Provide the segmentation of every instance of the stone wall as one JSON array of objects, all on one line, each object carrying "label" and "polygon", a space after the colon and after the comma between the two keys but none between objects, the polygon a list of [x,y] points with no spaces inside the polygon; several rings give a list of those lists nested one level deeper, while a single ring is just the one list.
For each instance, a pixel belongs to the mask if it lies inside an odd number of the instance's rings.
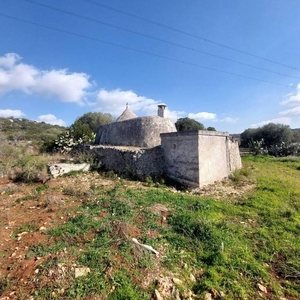
[{"label": "stone wall", "polygon": [[199,175],[200,179],[199,183],[200,187],[209,184],[213,183],[215,181],[219,181],[226,177],[230,174],[230,168],[228,142],[228,137],[229,135],[223,132],[207,131],[202,131],[198,133],[199,165]]},{"label": "stone wall", "polygon": [[143,179],[148,176],[162,176],[164,172],[164,160],[162,152],[161,147],[156,147],[147,149],[143,149],[134,147],[108,146],[98,145],[100,146],[91,146],[90,149],[91,152],[96,154],[98,158],[101,163],[101,166],[108,170],[112,170],[119,174],[124,174],[128,176],[133,176],[138,178]]},{"label": "stone wall", "polygon": [[199,166],[198,143],[198,131],[191,131],[187,132],[180,132],[165,134],[161,135],[162,142],[161,146],[165,160],[165,173],[171,178],[184,184],[195,187],[198,187],[199,177]]},{"label": "stone wall", "polygon": [[180,182],[191,186],[200,187],[221,180],[226,177],[234,170],[241,167],[241,160],[238,148],[238,143],[230,138],[228,133],[211,131],[191,131],[187,132],[181,132],[161,134],[162,146],[165,159],[165,171],[168,176]]},{"label": "stone wall", "polygon": [[229,153],[229,157],[230,163],[229,162],[230,171],[234,171],[234,170],[242,168],[241,156],[239,146],[239,141],[238,139],[231,136],[230,137],[228,140],[228,145],[227,145]]},{"label": "stone wall", "polygon": [[169,119],[156,116],[152,116],[150,117],[146,117],[134,118],[132,119],[99,126],[96,137],[95,143],[101,145],[126,146],[143,147],[150,148],[155,147],[161,144],[160,133],[176,132],[176,128],[173,122]]}]

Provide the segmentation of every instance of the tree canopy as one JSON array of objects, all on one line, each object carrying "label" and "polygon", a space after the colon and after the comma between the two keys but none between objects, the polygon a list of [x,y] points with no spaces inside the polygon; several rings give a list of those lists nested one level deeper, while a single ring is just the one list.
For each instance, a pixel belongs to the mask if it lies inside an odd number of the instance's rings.
[{"label": "tree canopy", "polygon": [[86,113],[82,116],[76,119],[74,123],[71,125],[71,129],[75,138],[79,138],[85,136],[89,136],[89,137],[96,133],[99,126],[101,125],[108,124],[114,121],[114,119],[112,115],[108,113],[94,112],[89,112],[87,113]]},{"label": "tree canopy", "polygon": [[206,128],[206,130],[211,131],[216,131],[215,127],[212,127],[210,126]]},{"label": "tree canopy", "polygon": [[177,131],[182,131],[199,130],[204,130],[205,128],[203,124],[193,119],[187,117],[185,118],[179,118],[175,124]]},{"label": "tree canopy", "polygon": [[263,139],[264,143],[264,146],[269,147],[273,145],[278,144],[284,142],[299,142],[299,131],[290,129],[290,126],[287,125],[270,123],[256,129],[250,128],[244,131],[241,135],[241,147],[248,147],[250,141],[259,141]]}]

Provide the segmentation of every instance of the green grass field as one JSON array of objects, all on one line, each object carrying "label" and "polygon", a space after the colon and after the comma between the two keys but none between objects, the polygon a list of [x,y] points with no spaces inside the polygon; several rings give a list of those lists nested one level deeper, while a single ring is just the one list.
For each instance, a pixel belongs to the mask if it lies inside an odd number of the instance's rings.
[{"label": "green grass field", "polygon": [[[38,256],[42,257],[51,253],[56,255],[45,260],[40,266],[39,279],[46,275],[58,265],[88,267],[90,271],[86,276],[76,278],[70,275],[49,285],[42,286],[35,291],[34,299],[53,299],[53,291],[58,291],[55,298],[68,299],[92,299],[98,295],[100,299],[151,299],[159,286],[158,277],[174,277],[180,279],[176,284],[177,294],[183,299],[204,299],[205,293],[211,293],[213,299],[300,299],[300,158],[278,159],[267,157],[243,157],[243,170],[238,171],[231,176],[234,185],[242,187],[248,183],[256,183],[254,187],[238,198],[229,195],[221,199],[215,199],[185,192],[175,192],[165,186],[152,184],[152,187],[129,188],[119,180],[114,187],[107,190],[93,185],[87,195],[73,195],[84,200],[82,205],[76,208],[76,214],[63,225],[55,226],[46,232],[48,242],[32,246],[28,251],[27,258]],[[131,241],[134,236],[142,243],[149,245],[161,253],[158,257],[153,253],[138,246]]]}]

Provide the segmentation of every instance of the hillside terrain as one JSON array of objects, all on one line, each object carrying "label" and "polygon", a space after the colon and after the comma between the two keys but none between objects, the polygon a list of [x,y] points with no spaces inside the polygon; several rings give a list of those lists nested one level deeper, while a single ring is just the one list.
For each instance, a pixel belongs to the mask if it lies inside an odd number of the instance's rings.
[{"label": "hillside terrain", "polygon": [[26,142],[31,141],[32,143],[40,145],[45,142],[53,140],[60,134],[66,131],[66,127],[55,125],[51,125],[43,122],[39,122],[33,121],[23,118],[6,118],[0,117],[0,133],[6,138],[10,141],[19,142]]},{"label": "hillside terrain", "polygon": [[278,158],[267,156],[243,156],[243,168],[236,171],[227,179],[201,189],[178,189],[161,179],[154,180],[148,177],[144,182],[123,178],[112,172],[95,171],[84,173],[75,172],[53,179],[47,172],[47,164],[62,159],[92,161],[88,154],[71,157],[59,154],[41,154],[38,150],[47,131],[51,140],[65,128],[32,122],[27,120],[1,119],[0,150],[0,300],[47,299],[154,299],[158,300],[169,299],[183,300],[202,299],[267,299],[292,300],[300,298],[300,242],[298,237],[300,228],[300,158],[294,157]]}]

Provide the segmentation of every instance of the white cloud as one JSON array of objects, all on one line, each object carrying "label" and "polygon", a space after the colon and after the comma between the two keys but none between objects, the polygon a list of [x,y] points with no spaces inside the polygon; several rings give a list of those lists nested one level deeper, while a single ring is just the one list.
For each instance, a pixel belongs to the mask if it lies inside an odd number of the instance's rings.
[{"label": "white cloud", "polygon": [[25,116],[25,114],[20,110],[16,110],[7,109],[3,110],[0,110],[0,117],[8,118],[9,117],[19,118]]},{"label": "white cloud", "polygon": [[51,114],[47,114],[45,115],[40,115],[38,118],[38,122],[44,122],[48,124],[55,125],[66,126],[65,120],[64,122],[62,119],[58,119],[55,115]]},{"label": "white cloud", "polygon": [[91,86],[88,75],[81,73],[67,73],[66,69],[61,70],[42,71],[38,74],[40,75],[36,77],[35,85],[32,87],[32,91],[46,95],[51,96],[55,95],[59,97],[63,102],[73,102],[81,104],[86,94],[85,90]]},{"label": "white cloud", "polygon": [[231,123],[235,123],[240,119],[237,118],[225,117],[227,118],[220,119],[219,122]]},{"label": "white cloud", "polygon": [[14,53],[8,53],[0,58],[0,95],[14,90],[18,90],[30,94],[41,94],[47,96],[57,96],[61,101],[68,102],[73,102],[78,104],[82,104],[87,93],[87,89],[91,86],[88,75],[84,73],[69,73],[66,69],[52,70],[40,70],[31,65],[20,63],[21,57]]},{"label": "white cloud", "polygon": [[203,112],[199,112],[195,114],[194,113],[190,113],[189,112],[188,117],[194,119],[198,121],[209,120],[215,120],[217,117],[217,115],[213,113]]},{"label": "white cloud", "polygon": [[283,105],[299,105],[300,103],[300,82],[297,86],[297,88],[295,92],[287,95],[285,100],[280,103]]},{"label": "white cloud", "polygon": [[21,59],[22,58],[18,55],[14,53],[7,53],[7,54],[1,57],[0,58],[0,67],[11,68],[15,65],[15,63]]},{"label": "white cloud", "polygon": [[[157,115],[157,111],[158,109],[157,105],[162,103],[160,101],[156,100],[142,96],[137,95],[134,91],[130,90],[122,91],[121,89],[117,89],[109,91],[105,89],[101,89],[97,95],[97,105],[96,103],[97,110],[110,113],[115,116],[119,116],[123,112],[128,102],[129,108],[138,115],[139,113],[146,116],[153,115]],[[185,112],[179,111],[173,111],[166,108],[165,116],[169,118],[173,121],[175,121],[181,116],[185,114]]]},{"label": "white cloud", "polygon": [[291,123],[291,118],[285,117],[278,117],[280,118],[276,118],[260,122],[261,123],[252,124],[251,127],[255,128],[263,126],[270,123],[279,124],[290,125]]},{"label": "white cloud", "polygon": [[300,106],[296,106],[298,107],[295,107],[291,109],[283,111],[279,113],[280,115],[291,116],[295,116],[300,115]]},{"label": "white cloud", "polygon": [[186,112],[182,111],[172,111],[168,110],[168,107],[165,112],[165,117],[166,117],[170,119],[174,122],[175,122],[180,118],[184,117],[186,114]]},{"label": "white cloud", "polygon": [[126,106],[126,103],[128,103],[131,110],[135,112],[142,111],[146,112],[148,114],[156,114],[155,110],[157,110],[157,105],[158,101],[148,98],[144,96],[139,96],[134,92],[130,90],[124,91],[117,89],[109,91],[105,90],[106,89],[101,89],[97,95],[98,105],[97,103],[99,109],[105,112],[108,112],[114,115],[120,115],[124,110]]}]

